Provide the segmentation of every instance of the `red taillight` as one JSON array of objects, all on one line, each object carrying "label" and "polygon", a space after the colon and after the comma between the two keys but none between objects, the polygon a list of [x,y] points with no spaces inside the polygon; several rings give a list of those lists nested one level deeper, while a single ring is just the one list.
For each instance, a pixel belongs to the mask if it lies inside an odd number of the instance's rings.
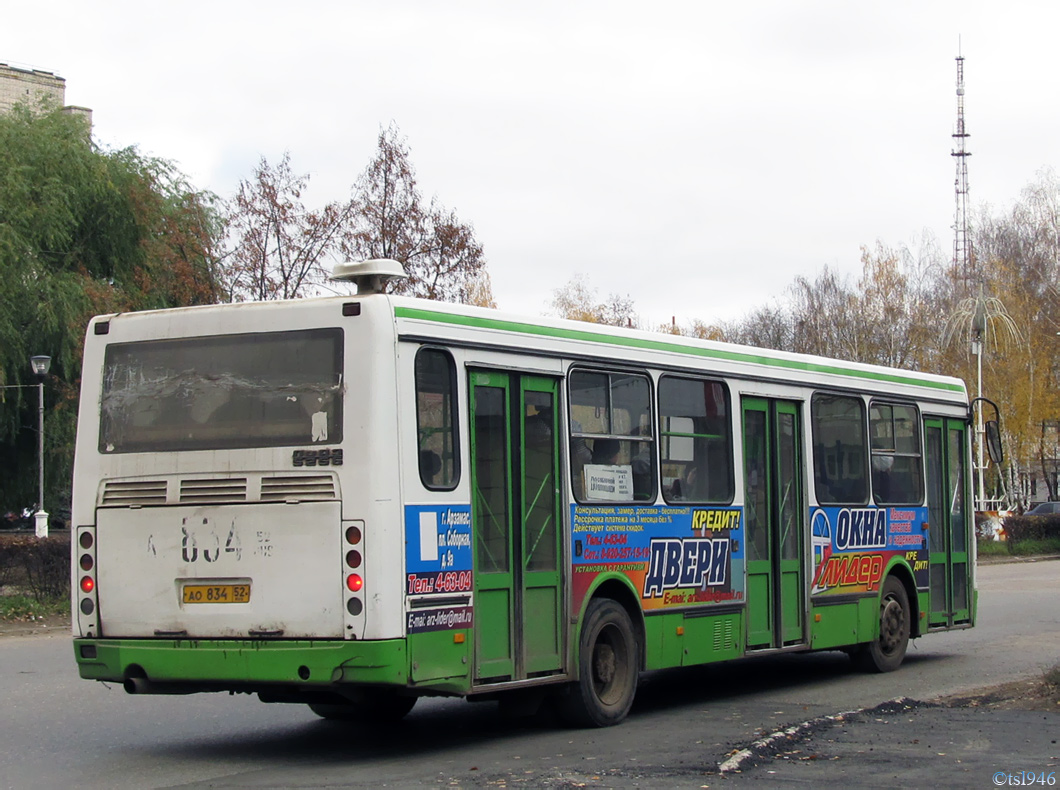
[{"label": "red taillight", "polygon": [[357,592],[361,590],[364,582],[361,576],[357,574],[351,574],[347,576],[346,585],[351,592]]},{"label": "red taillight", "polygon": [[83,593],[91,593],[94,589],[94,581],[92,577],[88,576],[84,576],[80,581],[80,587]]},{"label": "red taillight", "polygon": [[362,533],[359,527],[355,526],[351,526],[347,528],[345,535],[347,542],[353,545],[359,543],[362,537]]}]

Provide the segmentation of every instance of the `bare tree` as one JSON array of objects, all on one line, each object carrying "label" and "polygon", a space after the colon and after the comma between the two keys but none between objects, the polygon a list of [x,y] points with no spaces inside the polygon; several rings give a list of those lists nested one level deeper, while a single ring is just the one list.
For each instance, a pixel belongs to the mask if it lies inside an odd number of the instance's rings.
[{"label": "bare tree", "polygon": [[466,303],[470,305],[489,308],[496,309],[497,305],[493,296],[490,276],[484,269],[478,277],[471,282],[469,287],[468,296]]},{"label": "bare tree", "polygon": [[795,350],[798,335],[797,328],[790,309],[780,305],[772,305],[756,309],[741,321],[727,322],[716,328],[714,335],[695,335],[758,347],[780,350]]},{"label": "bare tree", "polygon": [[332,253],[338,250],[342,233],[350,219],[355,204],[329,203],[319,210],[308,209],[302,201],[302,194],[310,180],[308,175],[295,176],[292,172],[289,153],[285,153],[277,165],[271,166],[263,156],[251,178],[240,182],[237,194],[228,206],[227,219],[232,248],[221,274],[229,301],[286,299],[310,295],[327,280],[328,269],[325,265]]},{"label": "bare tree", "polygon": [[[1025,505],[1030,494],[1029,483],[1033,478],[1046,483],[1049,497],[1057,495],[1052,484],[1058,464],[1055,446],[1043,439],[1060,416],[1060,366],[1056,353],[1057,333],[1060,329],[1060,265],[1060,182],[1052,171],[1044,170],[1023,190],[1021,197],[1007,213],[996,214],[983,210],[977,217],[973,237],[981,278],[974,286],[985,295],[981,300],[982,351],[993,350],[995,338],[997,301],[1003,306],[1023,342],[1002,344],[996,353],[983,354],[982,390],[985,397],[996,400],[1001,408],[1009,468],[1009,497]],[[948,349],[947,361],[955,374],[977,384],[978,371],[971,343],[960,343]],[[969,325],[968,303],[954,302],[949,314]]]},{"label": "bare tree", "polygon": [[603,301],[598,301],[596,289],[589,285],[583,275],[577,275],[564,286],[553,291],[551,312],[560,317],[575,320],[624,327],[639,328],[639,320],[635,313],[632,299],[612,293]]},{"label": "bare tree", "polygon": [[349,259],[392,258],[403,264],[408,278],[390,283],[390,292],[430,299],[494,306],[482,247],[471,225],[460,221],[454,211],[443,207],[433,198],[425,204],[417,186],[415,172],[410,161],[408,144],[395,125],[379,132],[377,154],[356,182],[353,201],[357,208],[342,241],[342,251]]},{"label": "bare tree", "polygon": [[802,352],[847,359],[857,359],[858,339],[856,325],[856,296],[848,281],[826,265],[814,281],[802,276],[797,277],[789,291],[791,302],[790,308],[793,334],[793,350]]}]

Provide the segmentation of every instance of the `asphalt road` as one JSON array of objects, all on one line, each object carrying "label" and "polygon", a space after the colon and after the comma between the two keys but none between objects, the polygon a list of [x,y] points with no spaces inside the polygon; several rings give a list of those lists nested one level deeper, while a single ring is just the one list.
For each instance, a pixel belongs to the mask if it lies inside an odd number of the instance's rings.
[{"label": "asphalt road", "polygon": [[[985,566],[980,569],[980,622],[976,629],[930,636],[914,643],[903,669],[885,676],[855,673],[843,654],[792,655],[645,675],[632,715],[620,726],[603,730],[566,730],[547,718],[504,720],[493,703],[471,704],[456,700],[424,700],[397,728],[343,725],[320,720],[303,707],[263,704],[247,696],[132,697],[117,688],[78,679],[68,637],[57,635],[0,639],[0,788],[77,787],[607,787],[700,788],[759,781],[834,786],[991,786],[996,771],[1050,770],[1042,761],[1056,762],[1060,715],[900,706],[832,719],[835,713],[872,707],[898,696],[924,700],[1030,676],[1060,662],[1060,562]],[[772,732],[804,726],[740,763],[737,771],[719,775],[718,764]]]}]

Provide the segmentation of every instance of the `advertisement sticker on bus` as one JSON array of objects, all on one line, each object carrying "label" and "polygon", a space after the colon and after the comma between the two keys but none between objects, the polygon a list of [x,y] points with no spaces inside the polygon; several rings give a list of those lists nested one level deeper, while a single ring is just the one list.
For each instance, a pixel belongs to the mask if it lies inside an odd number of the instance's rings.
[{"label": "advertisement sticker on bus", "polygon": [[925,535],[920,527],[928,521],[928,508],[918,506],[902,507],[818,507],[811,510],[810,516],[814,571],[812,595],[876,592],[893,557],[903,557],[912,570],[917,587],[924,590],[928,584],[928,555]]},{"label": "advertisement sticker on bus", "polygon": [[744,596],[743,581],[743,509],[722,507],[616,505],[612,506],[589,506],[571,505],[573,579],[572,584],[577,606],[599,573],[620,572],[628,577],[640,594],[642,606],[646,611],[687,605],[742,601]]},{"label": "advertisement sticker on bus", "polygon": [[473,587],[471,521],[470,505],[449,505],[437,506],[407,505],[405,509],[406,583],[406,595],[447,595],[471,592]]}]

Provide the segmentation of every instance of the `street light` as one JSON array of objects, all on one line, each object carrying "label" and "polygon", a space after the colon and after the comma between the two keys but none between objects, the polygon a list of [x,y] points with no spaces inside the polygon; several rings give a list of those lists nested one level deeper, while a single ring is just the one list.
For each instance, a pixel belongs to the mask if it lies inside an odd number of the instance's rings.
[{"label": "street light", "polygon": [[38,440],[39,460],[39,496],[37,509],[34,517],[35,521],[35,533],[38,538],[48,538],[48,514],[44,510],[44,378],[50,370],[51,358],[46,355],[35,355],[30,358],[32,372],[39,380]]}]

